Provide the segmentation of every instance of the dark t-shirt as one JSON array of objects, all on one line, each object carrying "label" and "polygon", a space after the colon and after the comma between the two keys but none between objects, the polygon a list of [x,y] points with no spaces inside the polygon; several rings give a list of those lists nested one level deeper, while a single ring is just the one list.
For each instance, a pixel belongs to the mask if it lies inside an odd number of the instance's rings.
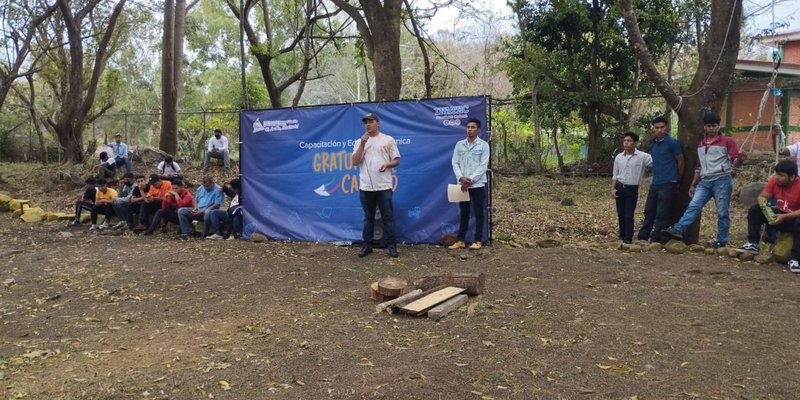
[{"label": "dark t-shirt", "polygon": [[97,190],[96,187],[92,186],[93,187],[88,188],[84,191],[83,200],[83,201],[88,202],[94,203],[96,195]]},{"label": "dark t-shirt", "polygon": [[[143,197],[143,195],[138,185],[134,185],[132,193],[132,197],[139,198],[139,197]],[[145,186],[145,192],[146,194],[149,190],[150,186],[151,185],[147,184]]]}]

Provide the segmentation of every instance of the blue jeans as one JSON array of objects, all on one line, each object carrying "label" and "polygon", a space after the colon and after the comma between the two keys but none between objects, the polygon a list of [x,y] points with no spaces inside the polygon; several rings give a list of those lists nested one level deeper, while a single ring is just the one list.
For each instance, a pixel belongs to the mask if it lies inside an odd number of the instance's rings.
[{"label": "blue jeans", "polygon": [[364,221],[362,235],[362,248],[371,248],[374,236],[375,209],[379,208],[383,225],[385,245],[389,248],[395,248],[396,244],[394,232],[394,224],[392,200],[393,194],[391,189],[379,191],[360,191],[360,200],[364,214]]},{"label": "blue jeans", "polygon": [[713,197],[717,211],[718,216],[717,227],[717,242],[727,244],[729,240],[729,234],[730,222],[729,209],[733,186],[733,180],[731,176],[724,176],[712,181],[709,181],[701,179],[697,186],[693,197],[687,209],[679,221],[674,226],[678,231],[682,232],[699,217],[701,210],[709,200]]},{"label": "blue jeans", "polygon": [[[204,221],[205,213],[198,216],[193,216],[193,211],[191,207],[184,207],[179,209],[177,213],[181,229],[181,233],[186,234],[192,234],[195,232],[194,227],[192,224],[192,220]],[[205,237],[207,232],[204,224],[202,233],[202,237]]]},{"label": "blue jeans", "polygon": [[215,152],[207,151],[204,159],[203,168],[207,170],[209,167],[210,158],[222,159],[224,163],[224,167],[227,169],[230,168],[229,153],[228,149]]},{"label": "blue jeans", "polygon": [[205,214],[203,231],[207,233],[212,233],[221,234],[221,227],[225,224],[230,224],[230,234],[237,238],[241,236],[242,221],[243,223],[242,213],[240,212],[231,216],[227,210],[223,210],[216,209]]},{"label": "blue jeans", "polygon": [[115,164],[117,165],[124,164],[127,173],[133,172],[132,171],[132,165],[130,160],[129,157],[118,157],[116,158],[115,159]]},{"label": "blue jeans", "polygon": [[644,210],[644,220],[636,238],[645,241],[650,239],[654,242],[660,242],[661,238],[661,231],[669,226],[669,221],[673,203],[678,189],[678,183],[665,183],[650,186],[647,197]]},{"label": "blue jeans", "polygon": [[458,237],[460,241],[465,241],[466,235],[468,228],[471,208],[474,209],[475,221],[474,242],[481,242],[483,238],[484,214],[486,189],[483,185],[482,187],[468,189],[471,200],[464,202],[459,202],[460,214],[460,219]]},{"label": "blue jeans", "polygon": [[226,210],[222,210],[216,209],[217,210],[212,210],[205,214],[204,218],[203,231],[208,232],[219,234],[221,235],[220,231],[222,224],[229,222],[228,214]]}]

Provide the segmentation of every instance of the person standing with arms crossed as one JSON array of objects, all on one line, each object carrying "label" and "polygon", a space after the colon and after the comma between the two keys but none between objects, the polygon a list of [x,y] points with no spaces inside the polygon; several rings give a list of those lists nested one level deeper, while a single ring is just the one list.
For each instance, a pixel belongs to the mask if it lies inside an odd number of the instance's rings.
[{"label": "person standing with arms crossed", "polygon": [[362,119],[366,132],[356,142],[351,157],[351,161],[354,166],[359,166],[359,187],[360,201],[364,214],[364,221],[362,235],[362,245],[357,257],[364,257],[372,253],[372,245],[374,234],[375,211],[377,206],[380,210],[384,232],[384,237],[388,252],[391,257],[398,257],[394,228],[393,208],[392,204],[394,168],[398,167],[400,163],[400,154],[395,141],[392,137],[380,132],[380,119],[377,114],[369,112]]},{"label": "person standing with arms crossed", "polygon": [[685,169],[685,160],[681,144],[669,135],[669,127],[667,119],[662,116],[658,116],[652,120],[652,129],[654,136],[649,153],[652,158],[653,171],[652,180],[648,193],[644,211],[644,220],[636,238],[644,241],[651,240],[655,243],[661,241],[661,231],[670,224],[670,217],[674,200],[678,192],[678,186]]},{"label": "person standing with arms crossed", "polygon": [[456,143],[452,158],[452,165],[454,173],[463,191],[468,191],[470,199],[459,203],[460,213],[460,221],[458,235],[458,241],[449,247],[449,249],[461,249],[466,247],[465,239],[469,223],[470,210],[471,206],[475,215],[475,228],[474,241],[468,248],[475,250],[480,249],[483,236],[485,202],[486,192],[485,186],[487,182],[486,172],[488,168],[490,153],[488,143],[478,137],[481,125],[481,121],[475,118],[469,118],[466,125],[466,138]]}]

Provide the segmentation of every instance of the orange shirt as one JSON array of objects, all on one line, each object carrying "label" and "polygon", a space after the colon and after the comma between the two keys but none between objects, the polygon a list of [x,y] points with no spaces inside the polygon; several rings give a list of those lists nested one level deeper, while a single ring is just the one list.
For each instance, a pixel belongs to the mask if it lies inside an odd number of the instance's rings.
[{"label": "orange shirt", "polygon": [[166,194],[168,192],[172,190],[172,182],[165,180],[161,180],[161,187],[157,189],[156,185],[152,184],[151,185],[147,195],[149,197],[163,198]]}]

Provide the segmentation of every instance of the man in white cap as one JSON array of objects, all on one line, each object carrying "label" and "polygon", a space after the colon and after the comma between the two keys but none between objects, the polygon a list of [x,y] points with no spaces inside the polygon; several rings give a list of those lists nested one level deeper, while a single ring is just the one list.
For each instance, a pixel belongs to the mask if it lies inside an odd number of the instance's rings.
[{"label": "man in white cap", "polygon": [[362,235],[363,242],[358,257],[365,257],[371,253],[374,234],[375,210],[379,208],[383,225],[385,242],[390,257],[398,257],[394,228],[392,200],[394,181],[394,170],[400,163],[400,155],[395,140],[390,136],[380,132],[380,119],[377,114],[370,112],[362,118],[365,128],[365,133],[356,141],[351,158],[352,164],[359,166],[359,184],[360,200],[364,213],[364,223]]}]

